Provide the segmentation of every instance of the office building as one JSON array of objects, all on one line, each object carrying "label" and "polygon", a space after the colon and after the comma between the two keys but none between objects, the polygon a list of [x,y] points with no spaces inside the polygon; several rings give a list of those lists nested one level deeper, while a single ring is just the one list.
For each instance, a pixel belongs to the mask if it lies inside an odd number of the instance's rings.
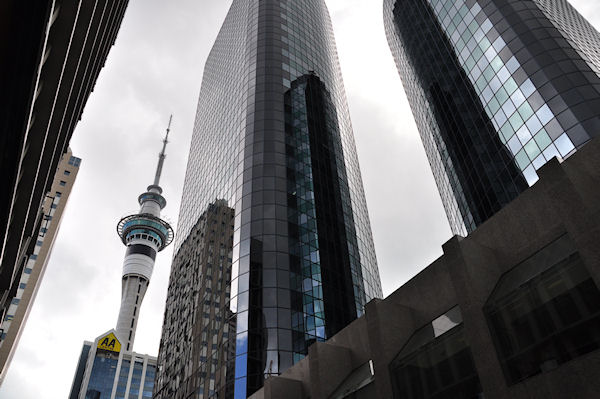
[{"label": "office building", "polygon": [[226,398],[231,396],[234,377],[233,362],[235,358],[236,318],[230,307],[232,251],[234,220],[234,212],[223,199],[211,204],[201,216],[180,248],[173,260],[169,289],[169,300],[166,307],[158,361],[161,371],[157,377],[155,397],[172,399],[185,398],[192,393],[196,393],[196,397],[213,392],[213,396]]},{"label": "office building", "polygon": [[[271,0],[257,2],[234,0],[230,8],[205,65],[182,199],[175,248],[175,259],[201,216],[216,199],[223,200],[234,212],[230,310],[234,313],[236,329],[233,390],[236,398],[246,396],[262,386],[265,375],[277,374],[303,358],[309,344],[330,337],[361,314],[367,301],[381,295],[381,287],[353,136],[329,13],[324,0],[289,1]],[[202,365],[199,361],[187,367],[187,356],[177,358],[181,386]],[[185,352],[189,342],[176,342],[164,331],[161,353],[177,353],[165,345],[176,345]],[[173,283],[167,298],[167,308],[183,294]],[[212,395],[211,390],[202,393],[191,390],[183,394],[198,398]],[[159,369],[158,381],[170,379],[165,369]]]},{"label": "office building", "polygon": [[560,165],[556,158],[538,169],[539,181],[465,238],[456,236],[443,245],[443,255],[384,300],[374,300],[367,305],[365,314],[326,342],[312,345],[306,358],[279,376],[267,379],[264,388],[253,395],[251,399],[401,398],[407,399],[461,398],[536,399],[597,399],[600,385],[600,248],[597,243],[600,238],[600,141],[596,138]]},{"label": "office building", "polygon": [[536,170],[553,157],[566,158],[600,132],[600,35],[566,0],[384,0],[384,17],[386,34],[408,97],[453,233],[466,235],[515,198],[538,179]]},{"label": "office building", "polygon": [[97,338],[94,342],[84,342],[72,387],[69,399],[144,399],[151,398],[156,374],[156,358],[148,355],[144,355],[125,350],[116,335],[116,330],[111,330]]},{"label": "office building", "polygon": [[0,383],[2,383],[17,347],[18,343],[39,288],[55,242],[66,205],[80,167],[81,159],[73,156],[69,148],[59,163],[50,191],[47,195],[42,206],[43,214],[41,227],[35,241],[35,248],[28,258],[22,273],[18,281],[18,288],[4,317],[0,323]]},{"label": "office building", "polygon": [[160,212],[167,205],[159,184],[165,158],[165,151],[171,124],[170,118],[153,183],[137,198],[141,209],[138,213],[122,218],[117,225],[117,232],[126,249],[123,266],[121,303],[116,328],[100,336],[92,343],[88,342],[84,343],[71,390],[70,399],[134,399],[151,398],[154,386],[154,379],[156,372],[156,358],[133,352],[133,346],[142,303],[151,278],[157,253],[167,247],[173,240],[173,230],[169,224],[160,218]]},{"label": "office building", "polygon": [[0,92],[3,100],[0,109],[0,168],[3,178],[3,186],[0,192],[0,320],[3,320],[17,293],[22,272],[36,247],[37,235],[43,223],[42,205],[53,184],[54,175],[88,99],[117,35],[128,1],[124,0],[89,1],[77,0],[52,1],[48,0],[23,1],[18,0],[3,0],[0,5]]}]

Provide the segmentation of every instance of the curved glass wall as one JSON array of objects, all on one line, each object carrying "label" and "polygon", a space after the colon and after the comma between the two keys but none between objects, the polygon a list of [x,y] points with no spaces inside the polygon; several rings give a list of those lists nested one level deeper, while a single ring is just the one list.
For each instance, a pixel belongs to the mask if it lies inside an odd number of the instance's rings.
[{"label": "curved glass wall", "polygon": [[[592,41],[600,35],[564,1],[559,8],[548,7],[548,2],[528,0],[503,4],[495,0],[385,0],[384,7],[386,34],[413,111],[453,232],[463,235],[473,230],[527,187],[537,181],[536,170],[553,157],[565,158],[600,132],[600,82],[592,51],[581,46],[581,32],[593,31]],[[565,24],[556,23],[560,15],[579,21],[577,34]]]}]

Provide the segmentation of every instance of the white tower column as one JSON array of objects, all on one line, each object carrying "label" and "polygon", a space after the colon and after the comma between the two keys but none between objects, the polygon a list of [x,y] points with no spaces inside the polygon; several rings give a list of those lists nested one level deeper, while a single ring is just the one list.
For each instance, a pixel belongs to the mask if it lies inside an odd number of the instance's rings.
[{"label": "white tower column", "polygon": [[160,218],[160,212],[166,205],[159,182],[165,156],[165,152],[171,121],[170,119],[159,160],[154,182],[138,199],[140,206],[139,213],[122,218],[117,227],[117,231],[122,241],[127,247],[123,265],[122,284],[122,299],[116,329],[117,337],[127,351],[132,351],[140,308],[151,278],[157,253],[169,245],[173,238],[173,230],[169,224]]}]

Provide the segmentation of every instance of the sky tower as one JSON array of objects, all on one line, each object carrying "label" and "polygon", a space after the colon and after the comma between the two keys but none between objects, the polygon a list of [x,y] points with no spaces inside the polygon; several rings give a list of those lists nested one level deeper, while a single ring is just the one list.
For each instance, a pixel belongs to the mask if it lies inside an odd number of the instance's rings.
[{"label": "sky tower", "polygon": [[165,157],[165,152],[172,119],[171,115],[161,151],[153,184],[147,187],[147,191],[139,196],[138,201],[141,207],[139,213],[122,218],[117,226],[117,231],[123,243],[127,248],[123,266],[122,293],[122,299],[116,329],[117,336],[127,351],[132,350],[140,307],[149,283],[152,274],[157,252],[161,251],[169,245],[173,238],[173,230],[169,224],[160,218],[160,212],[166,205],[166,201],[162,195],[162,189],[159,184]]},{"label": "sky tower", "polygon": [[157,357],[133,352],[133,347],[140,307],[148,286],[153,270],[156,254],[168,246],[173,239],[173,230],[169,224],[160,218],[160,212],[167,205],[159,185],[172,118],[171,115],[161,150],[153,184],[147,187],[147,191],[139,196],[140,212],[122,218],[117,226],[117,231],[126,249],[122,277],[122,299],[116,329],[112,329],[97,337],[93,343],[85,340],[74,378],[69,399],[106,398],[143,398],[152,397],[157,361]]}]

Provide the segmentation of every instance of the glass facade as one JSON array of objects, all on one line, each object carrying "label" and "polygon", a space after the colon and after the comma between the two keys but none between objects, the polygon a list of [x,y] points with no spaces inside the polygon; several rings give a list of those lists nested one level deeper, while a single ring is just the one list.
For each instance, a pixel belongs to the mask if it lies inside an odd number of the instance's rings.
[{"label": "glass facade", "polygon": [[91,348],[91,343],[84,343],[80,356],[76,370],[74,379],[69,396],[69,399],[79,399],[79,396],[84,378],[84,374],[86,369],[86,365]]},{"label": "glass facade", "polygon": [[521,1],[477,0],[384,0],[384,17],[387,37],[415,117],[453,232],[465,236],[538,179],[535,171],[553,157],[565,158],[600,132],[600,77],[598,73],[599,33],[565,1],[525,0]]},{"label": "glass facade", "polygon": [[393,384],[394,398],[413,399],[475,399],[483,397],[482,389],[469,345],[465,340],[464,327],[462,323],[462,316],[459,308],[455,307],[426,326],[416,331],[402,350],[390,364],[390,372]]},{"label": "glass facade", "polygon": [[[176,240],[176,258],[201,216],[218,197],[234,210],[229,308],[235,318],[235,363],[233,368],[235,397],[245,397],[261,387],[266,376],[280,373],[304,356],[310,343],[327,338],[362,314],[366,302],[382,295],[362,183],[329,14],[324,0],[266,0],[262,1],[234,0],[206,63],[189,157]],[[167,307],[181,295],[175,289],[169,292]],[[196,397],[209,397],[211,389],[204,388]]]},{"label": "glass facade", "polygon": [[[156,371],[156,359],[147,355],[139,355],[133,352],[124,351],[120,353],[101,349],[95,349],[99,341],[94,344],[86,342],[84,344],[69,397],[71,399],[79,399],[82,392],[85,392],[85,399],[111,399],[114,391],[114,399],[129,399],[152,398]],[[91,370],[86,371],[89,366]]]},{"label": "glass facade", "polygon": [[98,350],[94,359],[93,365],[88,385],[86,391],[85,399],[108,399],[111,397],[118,361],[118,354],[114,354],[113,352]]},{"label": "glass facade", "polygon": [[119,378],[117,383],[117,387],[115,397],[115,399],[126,399],[125,397],[126,393],[128,378],[130,370],[130,360],[123,360],[121,366],[119,374]]},{"label": "glass facade", "polygon": [[489,299],[484,309],[500,362],[503,368],[508,384],[514,384],[532,376],[557,368],[563,363],[600,348],[600,292],[567,235],[565,235],[549,245],[504,275]]},{"label": "glass facade", "polygon": [[133,368],[132,377],[130,383],[129,395],[129,399],[137,399],[139,395],[141,379],[142,379],[142,375],[143,363],[136,361]]},{"label": "glass facade", "polygon": [[142,398],[153,398],[153,393],[154,383],[156,375],[156,366],[152,365],[147,365],[142,391]]}]

